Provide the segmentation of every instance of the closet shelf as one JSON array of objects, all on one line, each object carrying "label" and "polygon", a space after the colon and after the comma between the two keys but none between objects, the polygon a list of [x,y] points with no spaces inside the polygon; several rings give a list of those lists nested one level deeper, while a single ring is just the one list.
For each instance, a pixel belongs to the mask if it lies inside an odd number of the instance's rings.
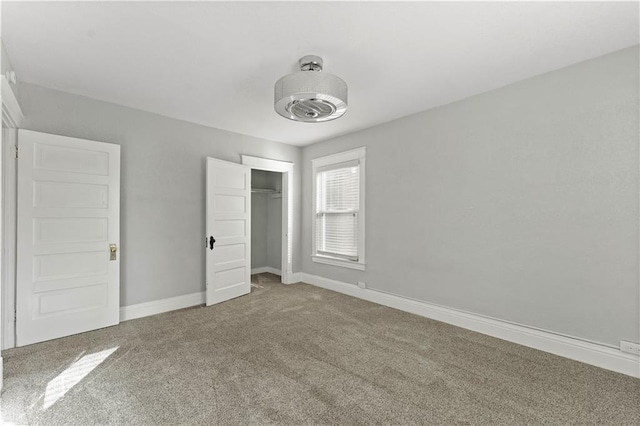
[{"label": "closet shelf", "polygon": [[274,189],[258,188],[252,188],[251,191],[253,193],[273,194],[279,194],[282,192],[279,190]]}]

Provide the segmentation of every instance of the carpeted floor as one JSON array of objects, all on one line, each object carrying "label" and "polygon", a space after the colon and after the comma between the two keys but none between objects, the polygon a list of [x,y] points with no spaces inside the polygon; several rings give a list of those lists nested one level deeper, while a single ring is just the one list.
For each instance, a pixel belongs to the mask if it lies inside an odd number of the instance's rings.
[{"label": "carpeted floor", "polygon": [[213,307],[198,307],[125,322],[120,325],[62,339],[5,351],[5,390],[1,399],[4,423],[59,425],[121,424],[125,425],[230,424],[505,424],[589,424],[640,425],[640,380],[635,379],[305,284],[287,286],[273,282],[274,275],[257,276],[251,294]]}]

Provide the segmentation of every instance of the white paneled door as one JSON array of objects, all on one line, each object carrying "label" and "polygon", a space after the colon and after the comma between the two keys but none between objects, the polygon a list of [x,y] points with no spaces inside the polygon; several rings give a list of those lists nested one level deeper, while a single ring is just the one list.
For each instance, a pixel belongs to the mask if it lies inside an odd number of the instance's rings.
[{"label": "white paneled door", "polygon": [[16,334],[17,347],[113,325],[119,323],[119,270],[120,254],[119,227],[120,145],[83,140],[29,131],[19,130],[17,251]]},{"label": "white paneled door", "polygon": [[206,234],[205,239],[206,261],[206,305],[211,305],[250,293],[251,245],[251,170],[249,166],[219,160],[207,157],[206,204]]}]

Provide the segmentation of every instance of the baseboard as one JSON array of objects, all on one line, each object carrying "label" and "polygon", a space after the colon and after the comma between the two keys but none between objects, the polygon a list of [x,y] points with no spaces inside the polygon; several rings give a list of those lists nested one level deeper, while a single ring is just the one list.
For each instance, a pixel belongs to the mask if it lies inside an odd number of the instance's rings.
[{"label": "baseboard", "polygon": [[582,340],[507,322],[438,305],[406,298],[369,289],[362,289],[354,285],[305,273],[295,273],[300,281],[404,311],[457,326],[491,336],[575,360],[634,377],[640,378],[640,357],[622,352],[617,349]]},{"label": "baseboard", "polygon": [[155,301],[120,307],[120,321],[124,321],[139,318],[194,306],[204,304],[206,299],[205,292],[199,292],[186,295],[169,298]]},{"label": "baseboard", "polygon": [[279,269],[268,266],[264,266],[266,267],[262,267],[251,269],[251,274],[270,273],[281,276],[281,270]]},{"label": "baseboard", "polygon": [[293,284],[298,283],[303,281],[303,277],[304,273],[300,272],[297,272],[289,274],[289,282],[283,283],[286,284]]}]

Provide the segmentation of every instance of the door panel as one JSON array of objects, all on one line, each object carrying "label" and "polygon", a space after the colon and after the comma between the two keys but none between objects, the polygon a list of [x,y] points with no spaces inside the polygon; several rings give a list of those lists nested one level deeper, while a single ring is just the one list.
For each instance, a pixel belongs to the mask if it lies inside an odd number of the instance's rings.
[{"label": "door panel", "polygon": [[83,149],[79,149],[54,145],[39,144],[34,146],[34,159],[35,169],[42,170],[49,170],[65,172],[72,172],[93,175],[108,176],[109,172],[109,157],[108,153]]},{"label": "door panel", "polygon": [[[43,181],[34,181],[33,195],[34,201],[32,208],[49,208],[53,207],[70,208],[91,208],[104,209],[108,208],[108,199],[109,187],[106,185],[82,184],[65,182]],[[51,179],[51,177],[41,175],[34,178],[36,179]]]},{"label": "door panel", "polygon": [[245,255],[246,249],[245,244],[232,244],[230,245],[220,245],[216,248],[218,253],[217,254],[217,265],[227,265],[231,263],[240,263],[245,261]]},{"label": "door panel", "polygon": [[229,243],[228,239],[237,239],[243,242],[247,235],[245,230],[246,224],[244,219],[240,220],[235,220],[215,220],[214,226],[217,231],[216,240],[221,243],[225,242]]},{"label": "door panel", "polygon": [[109,244],[115,244],[119,249],[119,215],[120,149],[117,145],[20,130],[18,134],[19,151],[18,166],[18,187],[16,329],[17,345],[21,346],[117,324],[119,320],[119,250],[115,260],[110,260]]},{"label": "door panel", "polygon": [[103,283],[92,286],[85,286],[73,289],[67,289],[55,291],[50,291],[36,294],[37,303],[35,304],[36,308],[33,317],[36,318],[42,318],[51,317],[57,315],[68,315],[69,313],[106,307],[108,284]]},{"label": "door panel", "polygon": [[34,267],[33,278],[34,282],[50,280],[56,280],[77,277],[82,277],[107,274],[108,268],[108,260],[104,254],[104,250],[98,250],[98,251],[70,253],[54,253],[39,255],[34,255],[33,260]]},{"label": "door panel", "polygon": [[105,218],[34,218],[33,222],[34,226],[34,245],[63,243],[70,242],[108,242],[108,220]]},{"label": "door panel", "polygon": [[246,212],[246,207],[245,203],[246,199],[242,196],[230,195],[216,194],[215,197],[214,204],[216,207],[216,213],[238,213],[242,214]]},{"label": "door panel", "polygon": [[[248,166],[207,158],[207,206],[206,221],[207,225],[206,258],[206,272],[207,286],[206,299],[207,305],[216,304],[246,294],[250,293],[250,236],[251,170]],[[216,239],[212,250],[210,237]]]}]

